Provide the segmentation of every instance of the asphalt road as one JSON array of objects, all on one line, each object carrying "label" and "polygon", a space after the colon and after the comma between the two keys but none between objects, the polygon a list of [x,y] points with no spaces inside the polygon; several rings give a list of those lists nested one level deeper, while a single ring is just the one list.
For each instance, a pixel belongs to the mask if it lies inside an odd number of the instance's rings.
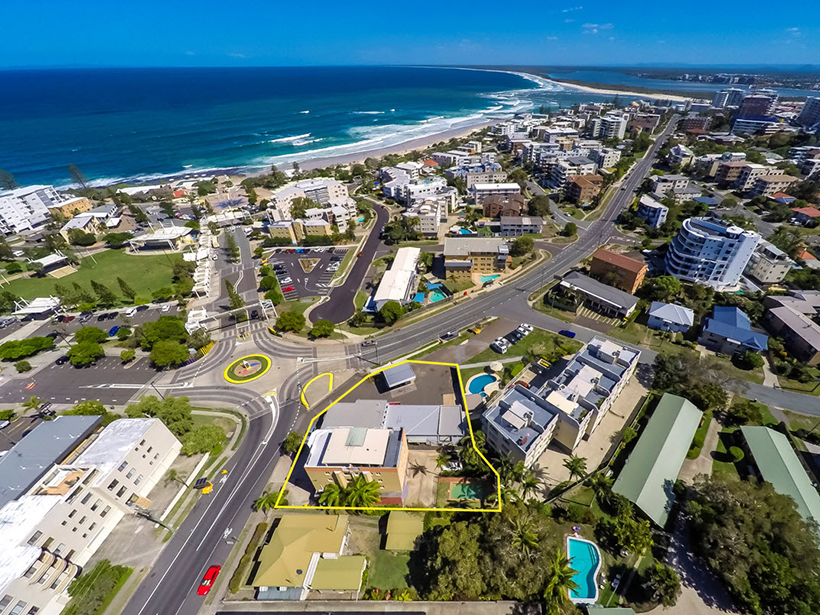
[{"label": "asphalt road", "polygon": [[334,323],[340,323],[349,319],[355,312],[354,298],[381,243],[380,238],[380,230],[389,220],[389,212],[382,206],[372,201],[377,215],[376,222],[367,239],[362,250],[362,256],[357,259],[354,255],[355,262],[345,282],[331,291],[328,301],[318,306],[311,312],[310,317],[313,322],[323,319],[327,319]]},{"label": "asphalt road", "polygon": [[268,403],[251,393],[240,388],[226,386],[192,390],[190,396],[193,402],[216,402],[235,407],[240,400],[252,417],[241,445],[226,466],[228,477],[224,484],[217,483],[212,494],[202,496],[155,562],[151,573],[139,586],[123,611],[123,615],[196,615],[206,598],[197,595],[196,590],[207,568],[213,564],[223,565],[232,548],[223,536],[237,538],[251,513],[251,502],[261,494],[280,455],[279,446],[290,429],[299,407],[295,401],[284,402],[274,423]]}]

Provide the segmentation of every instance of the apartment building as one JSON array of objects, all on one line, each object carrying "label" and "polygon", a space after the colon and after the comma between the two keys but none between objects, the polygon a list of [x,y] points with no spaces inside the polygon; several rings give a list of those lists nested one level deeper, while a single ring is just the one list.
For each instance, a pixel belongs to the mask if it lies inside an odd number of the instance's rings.
[{"label": "apartment building", "polygon": [[820,124],[820,97],[807,97],[803,107],[796,121],[800,125],[808,128],[812,128]]},{"label": "apartment building", "polygon": [[745,274],[750,276],[762,284],[773,284],[783,282],[790,269],[795,266],[795,262],[784,252],[767,241],[761,240],[754,251],[745,270]]},{"label": "apartment building", "polygon": [[743,119],[757,119],[771,116],[778,99],[777,93],[772,92],[770,93],[757,93],[744,97],[738,109],[737,117]]},{"label": "apartment building", "polygon": [[628,128],[633,135],[645,130],[651,134],[658,127],[660,120],[660,115],[651,113],[636,113],[628,122]]},{"label": "apartment building", "polygon": [[670,244],[665,259],[667,272],[682,280],[708,285],[720,291],[736,287],[744,270],[761,238],[759,234],[712,218],[695,217],[684,220],[680,230]]},{"label": "apartment building", "polygon": [[649,195],[642,195],[637,206],[636,215],[644,220],[653,228],[657,228],[666,222],[668,212],[668,208],[660,203]]},{"label": "apartment building", "polygon": [[771,167],[755,163],[750,163],[746,162],[740,169],[738,177],[733,186],[738,190],[745,193],[751,189],[757,179],[772,174]]},{"label": "apartment building", "polygon": [[559,160],[552,169],[550,180],[553,186],[559,188],[564,187],[570,176],[592,175],[597,172],[597,166],[595,162],[585,157],[575,157]]},{"label": "apartment building", "polygon": [[620,161],[621,155],[621,151],[613,148],[602,148],[598,149],[591,149],[588,156],[599,168],[610,168],[615,166]]},{"label": "apartment building", "polygon": [[92,208],[90,201],[84,197],[75,197],[60,202],[53,205],[49,206],[49,212],[53,215],[69,219],[76,215],[90,211]]},{"label": "apartment building", "polygon": [[743,160],[728,160],[719,162],[715,177],[715,181],[722,187],[726,187],[733,186],[740,176],[741,170],[748,164]]},{"label": "apartment building", "polygon": [[625,135],[627,124],[629,120],[628,114],[610,113],[604,116],[596,118],[592,118],[589,123],[589,135],[595,138],[608,139],[623,139]]},{"label": "apartment building", "polygon": [[564,189],[564,194],[567,199],[574,203],[582,206],[590,204],[595,196],[599,195],[602,188],[603,182],[603,177],[596,174],[590,175],[580,175],[568,177]]},{"label": "apartment building", "polygon": [[775,119],[761,119],[741,118],[739,117],[734,120],[732,127],[732,133],[749,134],[773,134],[784,129],[786,125],[779,122]]},{"label": "apartment building", "polygon": [[446,221],[447,211],[447,206],[445,201],[433,198],[418,202],[418,204],[408,207],[402,214],[405,218],[418,220],[413,228],[426,236],[438,236],[439,226],[442,219]]},{"label": "apartment building", "polygon": [[304,238],[304,229],[301,221],[285,220],[275,222],[271,222],[268,226],[268,232],[271,238],[278,239],[284,239],[289,240],[294,245]]},{"label": "apartment building", "polygon": [[476,206],[482,206],[485,199],[492,196],[498,195],[502,196],[517,195],[521,194],[521,187],[516,183],[478,183],[473,185],[473,190]]},{"label": "apartment building", "polygon": [[753,198],[755,196],[762,196],[771,197],[776,194],[782,192],[787,192],[799,179],[793,176],[782,174],[772,174],[757,178],[749,191],[749,195]]},{"label": "apartment building", "polygon": [[772,335],[782,338],[789,353],[798,360],[810,365],[820,365],[820,326],[814,321],[820,313],[820,291],[790,291],[789,296],[767,296],[764,301],[768,310],[764,317],[763,321],[767,329]]},{"label": "apartment building", "polygon": [[635,349],[596,337],[571,359],[564,369],[553,380],[546,377],[547,369],[537,362],[529,367],[527,387],[517,382],[496,402],[491,404],[481,417],[488,444],[499,454],[507,456],[513,463],[522,462],[528,469],[536,464],[552,441],[571,454],[584,437],[591,435],[617,399],[636,369],[641,354]]},{"label": "apartment building", "polygon": [[292,203],[299,198],[309,198],[323,209],[335,206],[346,208],[349,217],[356,215],[356,203],[349,195],[344,184],[332,178],[315,178],[296,182],[283,187],[273,194],[269,208],[269,216],[274,221],[288,220],[292,218],[291,213]]},{"label": "apartment building", "polygon": [[420,174],[424,168],[424,164],[422,163],[411,161],[397,163],[396,168],[406,172],[411,180],[419,180]]},{"label": "apartment building", "polygon": [[648,267],[645,263],[639,260],[601,248],[593,254],[590,266],[590,276],[593,278],[632,294],[639,288],[645,277]]},{"label": "apartment building", "polygon": [[715,93],[712,102],[712,107],[717,108],[736,107],[740,105],[747,92],[744,90],[736,88],[728,88]]},{"label": "apartment building", "polygon": [[501,216],[519,216],[523,214],[526,208],[526,200],[524,196],[519,194],[513,194],[509,195],[494,195],[487,197],[483,200],[483,216],[489,218],[495,218]]},{"label": "apartment building", "polygon": [[64,416],[39,425],[0,460],[0,521],[0,540],[4,554],[0,566],[0,612],[24,615],[58,615],[69,600],[65,590],[122,518],[150,505],[147,495],[167,471],[182,445],[158,419],[119,419],[100,431],[101,416]]},{"label": "apartment building", "polygon": [[337,427],[328,429],[315,429],[308,438],[309,453],[304,469],[316,492],[322,492],[328,484],[336,484],[344,488],[356,477],[363,476],[369,481],[376,481],[382,489],[380,505],[401,505],[406,495],[405,487],[409,455],[409,448],[404,430]]},{"label": "apartment building", "polygon": [[690,179],[686,176],[682,175],[671,175],[655,176],[650,178],[654,187],[652,192],[659,194],[664,195],[670,191],[688,187],[690,183]]},{"label": "apartment building", "polygon": [[387,301],[394,301],[404,304],[409,303],[415,293],[417,282],[417,268],[420,255],[420,248],[414,247],[405,247],[398,250],[390,267],[384,274],[373,297],[374,310],[380,310]]},{"label": "apartment building", "polygon": [[510,237],[520,237],[526,234],[541,234],[543,223],[542,218],[537,216],[500,216],[500,235]]},{"label": "apartment building", "polygon": [[711,122],[711,117],[703,117],[695,115],[696,116],[688,116],[682,119],[678,127],[678,130],[684,133],[693,132],[706,132]]},{"label": "apartment building", "polygon": [[670,151],[668,157],[668,161],[670,165],[688,165],[692,163],[694,159],[694,153],[687,147],[677,143]]},{"label": "apartment building", "polygon": [[10,234],[32,229],[46,222],[50,217],[49,208],[57,207],[63,200],[62,196],[51,186],[45,185],[34,185],[3,192],[0,192],[0,232],[4,234]]},{"label": "apartment building", "polygon": [[507,173],[499,170],[499,171],[466,172],[465,177],[466,189],[471,190],[475,184],[485,184],[504,183],[507,178]]},{"label": "apartment building", "polygon": [[489,274],[503,272],[512,261],[506,241],[501,238],[459,237],[446,237],[444,247],[445,271],[448,278],[453,275],[458,279],[469,279],[474,274]]}]

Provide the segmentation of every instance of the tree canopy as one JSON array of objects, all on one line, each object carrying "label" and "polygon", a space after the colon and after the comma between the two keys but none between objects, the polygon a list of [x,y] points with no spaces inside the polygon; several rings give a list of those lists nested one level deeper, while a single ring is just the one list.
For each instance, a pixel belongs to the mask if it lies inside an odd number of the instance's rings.
[{"label": "tree canopy", "polygon": [[160,340],[155,343],[152,348],[149,357],[154,364],[159,367],[164,367],[178,365],[186,361],[190,358],[190,354],[186,346],[175,340]]},{"label": "tree canopy", "polygon": [[311,329],[310,334],[313,337],[329,337],[333,334],[335,327],[333,323],[329,320],[324,319],[316,322]]},{"label": "tree canopy", "polygon": [[84,326],[78,330],[75,335],[75,341],[79,343],[88,342],[100,343],[106,341],[108,337],[107,333],[98,327],[94,326]]},{"label": "tree canopy", "polygon": [[69,358],[72,365],[77,366],[85,366],[94,362],[105,354],[102,346],[98,343],[90,341],[85,341],[76,344],[70,348],[66,354]]},{"label": "tree canopy", "polygon": [[167,397],[163,400],[151,395],[142,397],[139,402],[129,405],[126,409],[126,415],[132,418],[150,417],[159,418],[174,435],[180,437],[191,431],[193,426],[192,409],[188,397]]},{"label": "tree canopy", "polygon": [[299,332],[304,328],[306,321],[304,315],[297,312],[289,311],[285,311],[280,314],[276,322],[276,327],[282,331]]},{"label": "tree canopy", "polygon": [[183,436],[182,443],[181,453],[189,456],[202,453],[209,453],[214,450],[224,442],[226,436],[222,428],[217,425],[211,424],[204,424],[193,429]]},{"label": "tree canopy", "polygon": [[142,348],[146,350],[151,350],[156,343],[162,340],[182,343],[187,339],[188,335],[181,318],[170,315],[164,315],[159,317],[156,321],[147,322],[137,327],[135,331],[135,338]]},{"label": "tree canopy", "polygon": [[398,321],[406,313],[406,308],[396,301],[387,301],[378,312],[381,318],[386,324],[391,325]]}]

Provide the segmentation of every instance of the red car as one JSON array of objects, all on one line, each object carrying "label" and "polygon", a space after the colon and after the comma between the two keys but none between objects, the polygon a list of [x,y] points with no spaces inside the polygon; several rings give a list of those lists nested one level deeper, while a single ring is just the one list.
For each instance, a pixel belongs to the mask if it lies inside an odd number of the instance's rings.
[{"label": "red car", "polygon": [[209,568],[204,576],[202,581],[199,586],[197,591],[198,595],[203,596],[208,594],[221,570],[220,566],[215,565]]},{"label": "red car", "polygon": [[292,286],[288,286],[284,288],[283,287],[282,292],[290,292],[295,290],[296,289]]}]

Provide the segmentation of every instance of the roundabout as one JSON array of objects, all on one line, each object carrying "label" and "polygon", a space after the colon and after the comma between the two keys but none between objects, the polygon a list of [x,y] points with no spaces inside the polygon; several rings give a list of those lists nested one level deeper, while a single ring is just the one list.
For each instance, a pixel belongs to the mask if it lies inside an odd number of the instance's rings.
[{"label": "roundabout", "polygon": [[223,375],[226,381],[236,384],[243,384],[258,379],[270,369],[271,365],[271,361],[268,357],[258,354],[243,357],[235,361],[226,367]]}]

